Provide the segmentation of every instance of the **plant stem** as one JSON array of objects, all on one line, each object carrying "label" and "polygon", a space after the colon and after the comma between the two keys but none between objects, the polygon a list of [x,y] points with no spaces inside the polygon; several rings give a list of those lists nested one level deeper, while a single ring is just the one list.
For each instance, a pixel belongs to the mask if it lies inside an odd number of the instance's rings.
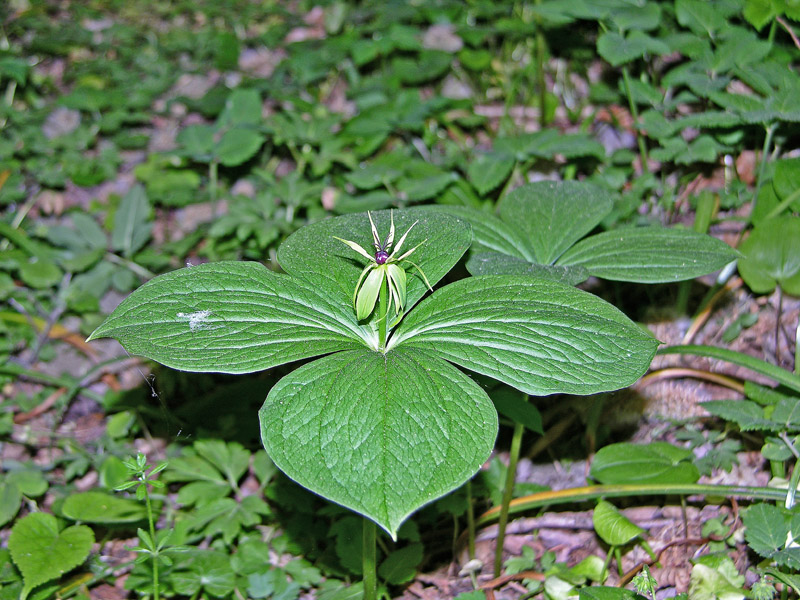
[{"label": "plant stem", "polygon": [[376,555],[376,526],[374,522],[364,517],[363,522],[363,538],[362,561],[363,583],[364,593],[363,600],[375,600],[377,596]]},{"label": "plant stem", "polygon": [[475,528],[474,505],[472,490],[472,481],[468,480],[466,484],[467,504],[467,516],[468,538],[468,550],[470,559],[475,559]]},{"label": "plant stem", "polygon": [[773,123],[766,126],[766,132],[759,169],[750,212],[750,219],[752,219],[752,215],[755,214],[757,199],[762,185],[767,162],[767,158],[774,133],[777,127],[777,123]]},{"label": "plant stem", "polygon": [[781,320],[783,304],[783,292],[782,287],[779,283],[777,287],[778,299],[778,304],[776,314],[776,319],[774,335],[774,342],[775,346],[774,353],[776,364],[780,364],[780,351],[779,353],[780,340]]},{"label": "plant stem", "polygon": [[[778,501],[784,501],[787,490],[780,488],[702,484],[615,484],[613,485],[596,485],[541,492],[514,499],[509,506],[509,514],[515,514],[536,508],[562,504],[567,504],[604,498],[646,496],[700,495],[722,497],[731,497]],[[482,527],[497,520],[502,507],[495,506],[476,519],[476,527]]]},{"label": "plant stem", "polygon": [[795,391],[800,391],[800,378],[785,369],[749,355],[720,347],[700,345],[677,345],[662,348],[657,351],[657,355],[672,354],[688,354],[718,359],[742,366],[762,374]]},{"label": "plant stem", "polygon": [[636,136],[641,158],[641,167],[643,173],[647,172],[648,158],[646,145],[639,126],[639,122],[638,109],[632,95],[630,83],[630,77],[627,65],[623,65],[622,70],[626,96],[627,96],[631,114],[633,117],[636,129]]},{"label": "plant stem", "polygon": [[[543,128],[547,125],[546,104],[547,99],[545,74],[544,70],[545,52],[545,41],[541,19],[536,18],[536,25],[535,46],[537,69],[537,82],[539,90],[539,112],[540,127]],[[535,0],[535,5],[540,5],[542,0]]]},{"label": "plant stem", "polygon": [[[156,548],[158,548],[152,509],[150,495],[145,483],[145,496],[147,515],[151,539]],[[159,579],[158,554],[156,550],[156,553],[152,554],[153,596],[154,600],[159,600]]]},{"label": "plant stem", "polygon": [[509,508],[512,498],[514,485],[516,478],[516,470],[519,458],[522,437],[524,430],[523,424],[515,423],[509,455],[509,462],[507,470],[498,525],[498,529],[494,565],[494,577],[496,578],[500,576],[502,568],[502,557],[506,527],[508,520]]},{"label": "plant stem", "polygon": [[209,193],[212,206],[212,212],[215,219],[218,215],[218,207],[217,203],[218,189],[218,163],[216,160],[212,160],[209,164]]},{"label": "plant stem", "polygon": [[387,328],[387,322],[388,318],[387,309],[387,298],[388,294],[387,283],[387,275],[383,276],[379,296],[379,317],[380,319],[378,324],[379,328],[379,351],[383,352],[386,346]]}]

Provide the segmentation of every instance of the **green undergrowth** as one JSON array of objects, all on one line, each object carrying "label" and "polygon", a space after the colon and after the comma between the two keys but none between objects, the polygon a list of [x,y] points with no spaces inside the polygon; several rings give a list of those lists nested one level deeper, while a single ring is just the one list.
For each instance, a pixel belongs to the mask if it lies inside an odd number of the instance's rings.
[{"label": "green undergrowth", "polygon": [[[479,600],[513,580],[537,598],[651,598],[666,585],[657,545],[624,509],[651,503],[706,506],[736,498],[742,520],[720,517],[703,524],[704,553],[685,555],[689,598],[766,598],[800,595],[800,514],[795,498],[800,470],[800,388],[796,313],[783,309],[800,294],[800,209],[798,4],[792,0],[673,0],[406,2],[92,1],[9,0],[0,11],[0,599],[95,598],[105,584],[127,598],[252,598],[344,600],[398,596],[420,574],[458,563],[448,589],[460,600]],[[714,345],[662,347],[659,353],[714,359],[747,372],[721,380],[730,397],[704,404],[710,418],[658,423],[651,443],[631,443],[614,421],[615,394],[645,374],[659,341],[632,319],[654,314],[695,317],[717,309],[739,273],[751,304],[731,317],[719,316]],[[527,544],[520,555],[497,554],[492,582],[490,565],[475,561],[475,530],[499,521],[500,550],[508,519],[565,504],[591,511],[596,553],[575,565]],[[589,460],[587,486],[558,494],[542,485],[515,481],[518,458],[544,452],[553,461]],[[770,485],[712,486],[709,479],[735,468],[743,450],[759,454]],[[736,345],[754,330],[762,331],[757,351]],[[563,406],[580,407],[563,422]]]}]

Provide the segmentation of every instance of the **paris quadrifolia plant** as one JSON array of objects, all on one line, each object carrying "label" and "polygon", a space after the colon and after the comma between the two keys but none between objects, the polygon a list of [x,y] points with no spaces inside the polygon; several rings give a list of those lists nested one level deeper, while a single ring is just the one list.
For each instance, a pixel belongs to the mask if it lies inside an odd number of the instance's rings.
[{"label": "paris quadrifolia plant", "polygon": [[335,237],[366,258],[370,261],[364,268],[356,284],[353,296],[353,302],[359,321],[368,318],[373,311],[383,284],[388,284],[389,297],[386,312],[380,315],[379,320],[386,319],[393,305],[395,312],[395,324],[402,318],[406,302],[406,271],[401,265],[405,262],[415,267],[430,291],[434,291],[420,266],[407,259],[424,241],[398,257],[397,256],[411,230],[419,221],[414,222],[399,240],[393,251],[389,253],[394,242],[395,227],[393,214],[390,210],[390,229],[387,238],[382,243],[370,212],[367,213],[370,223],[375,251],[373,256],[356,242]]},{"label": "paris quadrifolia plant", "polygon": [[[264,447],[276,465],[292,479],[321,496],[363,515],[365,598],[376,597],[376,524],[395,539],[400,525],[419,508],[463,485],[491,455],[498,429],[497,412],[485,389],[459,368],[493,378],[534,397],[557,393],[590,394],[627,387],[645,373],[659,343],[609,303],[591,294],[556,281],[522,275],[489,275],[458,280],[431,291],[464,255],[473,240],[471,224],[459,217],[421,208],[346,215],[309,224],[288,237],[279,248],[277,260],[285,273],[277,273],[256,262],[221,262],[198,265],[157,276],[127,297],[89,338],[116,337],[128,351],[185,371],[249,373],[297,361],[306,361],[273,385],[258,415]],[[405,232],[392,251],[395,230]],[[353,250],[370,261],[366,266],[353,255]],[[378,231],[390,232],[382,243]],[[363,249],[375,245],[374,256]]]}]

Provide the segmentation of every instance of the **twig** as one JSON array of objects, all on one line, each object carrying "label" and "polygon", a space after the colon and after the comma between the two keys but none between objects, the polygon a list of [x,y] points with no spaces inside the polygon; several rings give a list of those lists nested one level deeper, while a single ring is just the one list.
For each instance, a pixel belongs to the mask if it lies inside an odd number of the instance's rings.
[{"label": "twig", "polygon": [[739,381],[727,376],[720,374],[687,367],[669,367],[654,371],[643,377],[636,385],[637,388],[643,387],[649,384],[665,379],[691,377],[711,382],[744,394],[744,384]]},{"label": "twig", "polygon": [[800,50],[800,41],[791,27],[781,16],[777,16],[776,21],[786,29],[795,45]]},{"label": "twig", "polygon": [[41,351],[50,336],[50,332],[54,326],[66,309],[66,303],[64,300],[64,294],[71,280],[72,273],[66,273],[60,283],[55,305],[53,309],[48,316],[44,326],[38,335],[36,344],[31,355],[22,363],[26,366],[31,366],[36,362]]}]

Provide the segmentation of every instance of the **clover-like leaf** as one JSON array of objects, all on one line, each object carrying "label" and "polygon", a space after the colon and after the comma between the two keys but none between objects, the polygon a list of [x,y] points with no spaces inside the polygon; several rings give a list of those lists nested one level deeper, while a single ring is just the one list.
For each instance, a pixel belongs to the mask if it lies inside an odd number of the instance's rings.
[{"label": "clover-like leaf", "polygon": [[41,584],[57,578],[84,562],[88,555],[94,542],[94,534],[89,527],[82,525],[75,525],[59,531],[56,518],[51,514],[39,512],[30,514],[15,523],[8,541],[8,546],[13,560],[22,573],[24,585],[20,599],[25,599],[32,589]]},{"label": "clover-like leaf", "polygon": [[331,500],[373,519],[395,538],[401,522],[415,510],[454,489],[475,473],[491,453],[497,430],[497,415],[487,394],[462,372],[427,352],[399,349],[383,354],[366,350],[341,352],[305,365],[279,381],[271,390],[259,414],[264,445],[277,466],[298,483]]}]

